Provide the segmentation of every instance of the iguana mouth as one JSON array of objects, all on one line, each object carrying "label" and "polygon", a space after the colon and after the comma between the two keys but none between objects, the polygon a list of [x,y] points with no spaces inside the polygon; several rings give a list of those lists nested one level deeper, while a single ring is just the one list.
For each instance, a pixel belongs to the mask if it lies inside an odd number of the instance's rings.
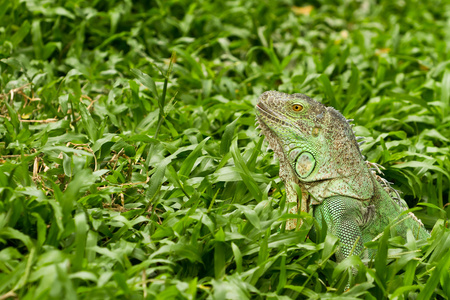
[{"label": "iguana mouth", "polygon": [[257,129],[260,129],[261,134],[265,136],[265,139],[268,143],[270,148],[275,151],[275,155],[279,157],[282,152],[282,148],[278,141],[278,138],[275,132],[271,130],[267,122],[268,120],[270,123],[282,121],[273,116],[266,106],[261,103],[256,104],[257,110]]},{"label": "iguana mouth", "polygon": [[257,114],[259,120],[263,122],[265,124],[270,128],[269,124],[267,124],[267,120],[269,122],[274,122],[280,125],[288,126],[292,126],[287,122],[284,121],[282,116],[277,116],[279,115],[275,112],[271,110],[265,105],[261,102],[260,102],[256,105],[257,111],[260,114]]},{"label": "iguana mouth", "polygon": [[273,114],[273,112],[268,109],[267,106],[266,106],[261,102],[259,102],[256,106],[259,112],[264,115],[267,116],[272,116]]}]

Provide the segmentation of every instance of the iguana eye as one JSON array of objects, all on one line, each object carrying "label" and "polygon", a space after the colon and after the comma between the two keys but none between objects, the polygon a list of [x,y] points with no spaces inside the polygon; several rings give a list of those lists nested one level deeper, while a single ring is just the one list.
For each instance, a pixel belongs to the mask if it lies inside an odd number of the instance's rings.
[{"label": "iguana eye", "polygon": [[303,110],[303,106],[299,104],[293,104],[292,107],[293,111],[298,112]]}]

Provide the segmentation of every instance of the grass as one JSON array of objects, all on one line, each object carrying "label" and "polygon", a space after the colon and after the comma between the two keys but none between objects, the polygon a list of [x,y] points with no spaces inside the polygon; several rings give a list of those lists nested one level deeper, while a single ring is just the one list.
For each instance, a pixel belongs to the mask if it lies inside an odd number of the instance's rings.
[{"label": "grass", "polygon": [[[450,233],[447,228],[450,170],[449,138],[450,69],[448,20],[450,5],[445,1],[310,1],[198,1],[177,0],[134,3],[128,0],[104,1],[58,0],[38,1],[0,0],[0,299],[243,299],[250,298],[289,299],[318,298],[365,299],[446,299],[450,293]],[[377,257],[366,266],[357,256],[336,264],[333,254],[337,245],[337,238],[320,231],[312,241],[309,234],[314,222],[310,215],[301,215],[304,221],[298,231],[284,231],[282,224],[289,218],[283,184],[278,177],[278,164],[254,126],[254,106],[259,93],[272,89],[288,92],[301,92],[340,110],[348,118],[355,119],[357,135],[365,137],[364,156],[386,167],[385,177],[397,187],[411,207],[419,203],[423,209],[416,213],[433,233],[428,241],[416,242],[412,236],[405,240],[389,235],[389,227],[381,239],[366,245],[379,249]]]}]

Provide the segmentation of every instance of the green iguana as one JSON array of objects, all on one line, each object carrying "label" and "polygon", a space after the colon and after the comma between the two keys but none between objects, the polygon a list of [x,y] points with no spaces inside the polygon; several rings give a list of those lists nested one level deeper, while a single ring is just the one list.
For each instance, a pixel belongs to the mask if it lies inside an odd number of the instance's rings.
[{"label": "green iguana", "polygon": [[[377,175],[373,168],[379,171],[378,165],[366,162],[360,151],[358,140],[355,136],[350,123],[343,115],[332,107],[328,107],[302,94],[287,94],[269,90],[260,96],[256,108],[259,127],[280,162],[280,176],[286,187],[287,201],[297,203],[297,207],[291,208],[290,213],[297,213],[299,203],[295,185],[302,189],[301,204],[302,212],[311,209],[319,224],[325,221],[329,230],[341,240],[337,255],[338,262],[352,254],[359,255],[363,258],[371,258],[375,252],[364,251],[364,243],[373,240],[389,225],[395,223],[392,229],[405,238],[407,230],[411,230],[415,237],[422,239],[430,236],[419,219],[412,213],[400,215],[405,209],[405,204],[388,182]],[[286,225],[287,230],[295,228],[297,220],[290,220]]]}]

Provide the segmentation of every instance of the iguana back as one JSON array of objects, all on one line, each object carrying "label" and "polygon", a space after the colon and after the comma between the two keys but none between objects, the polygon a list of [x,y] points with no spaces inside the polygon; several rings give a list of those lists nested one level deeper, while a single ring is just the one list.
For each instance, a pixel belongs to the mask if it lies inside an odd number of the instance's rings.
[{"label": "iguana back", "polygon": [[[301,197],[301,210],[307,211],[310,206],[319,224],[325,221],[329,230],[340,239],[340,248],[336,256],[340,261],[352,253],[367,257],[374,255],[364,250],[363,244],[374,239],[389,225],[395,224],[392,229],[405,238],[408,230],[412,231],[416,238],[427,238],[429,234],[418,219],[411,213],[401,215],[405,210],[402,206],[402,201],[385,180],[378,176],[368,167],[377,165],[366,162],[360,152],[359,145],[349,122],[343,115],[332,107],[328,107],[302,94],[287,94],[274,91],[262,93],[256,106],[259,126],[280,162],[280,176],[285,183],[288,201],[299,203]],[[295,185],[300,186],[304,196],[297,195]],[[295,228],[295,221],[287,223],[287,229]],[[299,205],[290,211],[295,214]]]}]

